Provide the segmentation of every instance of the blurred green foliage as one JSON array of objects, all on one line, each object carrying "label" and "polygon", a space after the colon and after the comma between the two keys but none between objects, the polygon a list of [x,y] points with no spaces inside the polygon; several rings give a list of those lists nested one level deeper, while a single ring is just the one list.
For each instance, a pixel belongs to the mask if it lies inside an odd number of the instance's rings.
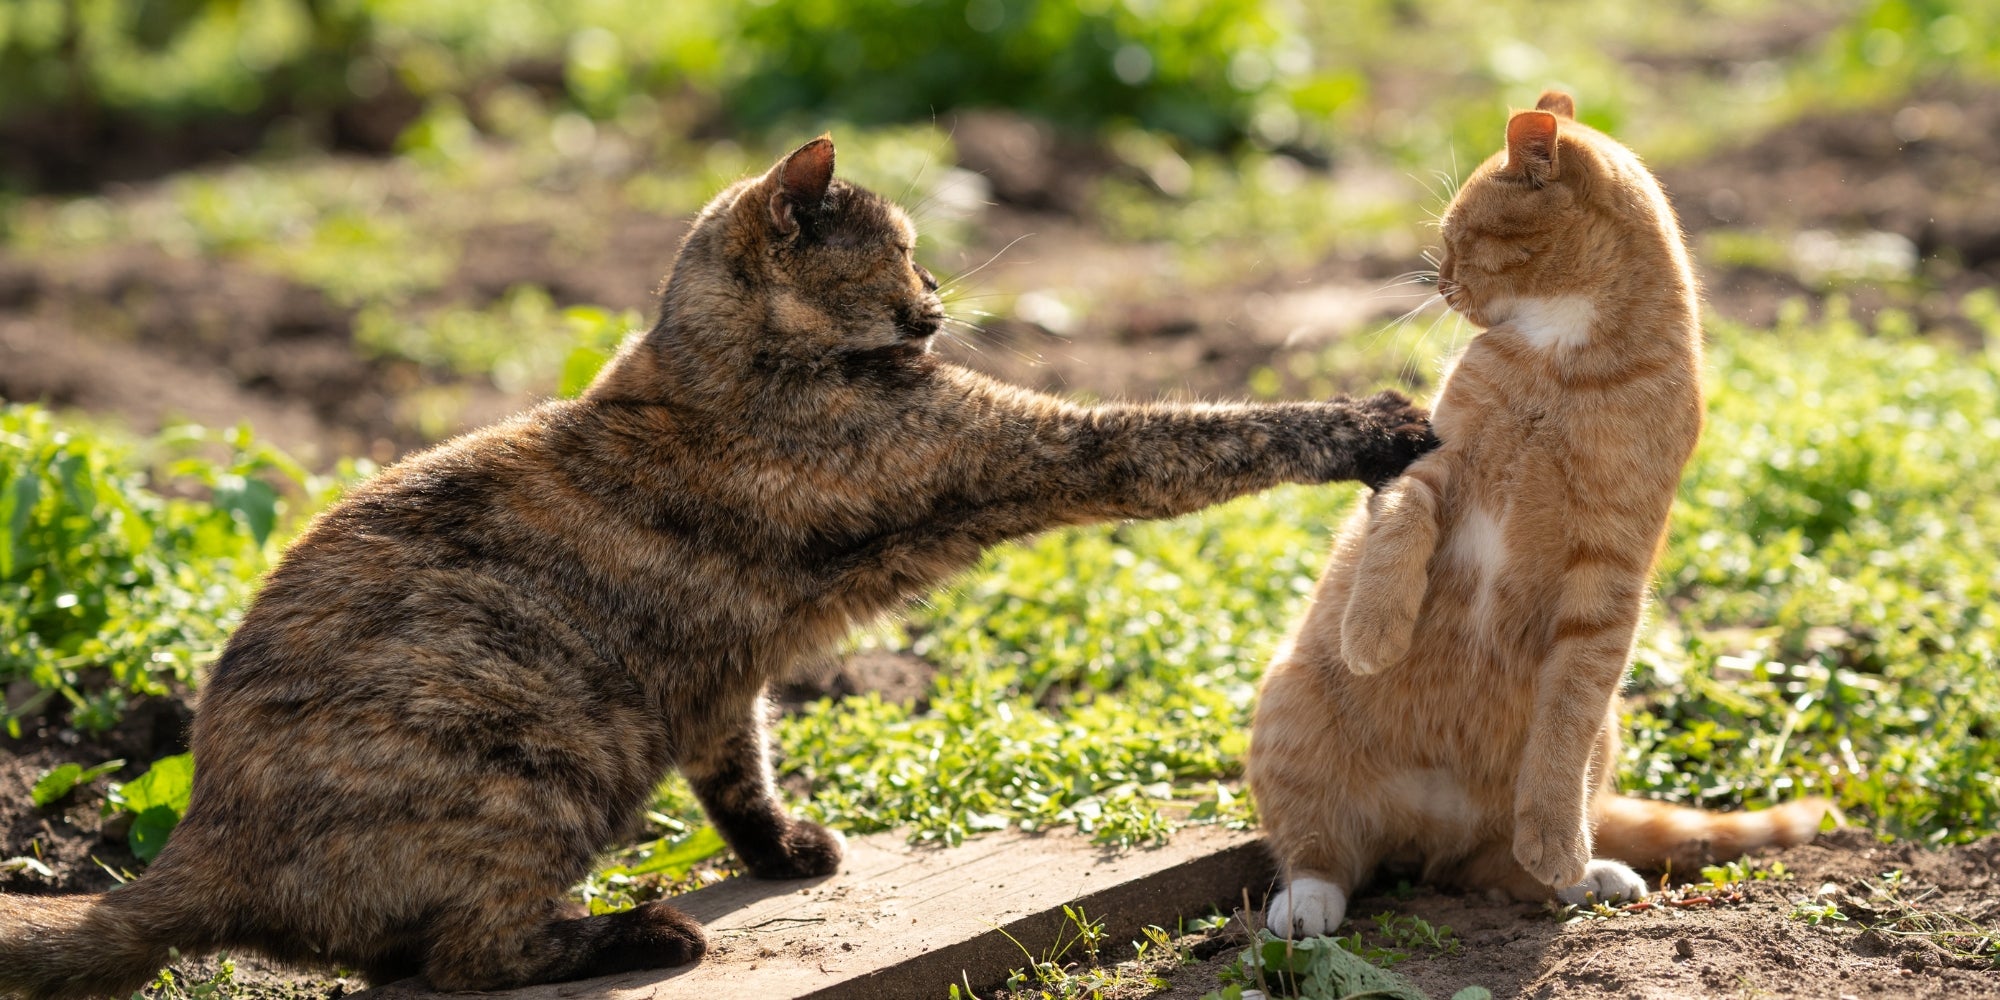
[{"label": "blurred green foliage", "polygon": [[[670,6],[630,0],[15,0],[0,6],[0,117],[110,109],[163,121],[336,110],[400,89],[432,105],[416,126],[420,148],[467,124],[454,103],[502,77],[558,82],[561,102],[599,120],[659,114],[659,102],[690,95],[726,113],[736,130],[819,122],[920,122],[959,107],[1004,106],[1087,129],[1128,122],[1202,146],[1247,137],[1266,145],[1338,146],[1359,135],[1418,163],[1435,163],[1447,149],[1488,147],[1493,113],[1553,83],[1578,90],[1584,119],[1656,150],[1709,141],[1732,124],[1762,124],[1830,103],[1887,100],[1938,76],[2000,77],[2000,14],[1992,4],[1950,0],[1833,0],[1803,5],[1767,0],[1706,0],[1686,5],[1442,1],[1298,5],[1269,0],[830,0],[789,3],[695,0]],[[1716,61],[1704,47],[1737,53]]]},{"label": "blurred green foliage", "polygon": [[816,0],[806,3],[685,3],[667,7],[635,0],[91,0],[18,0],[0,12],[0,112],[40,107],[105,106],[172,118],[331,106],[375,96],[393,84],[422,97],[445,96],[524,63],[555,64],[572,103],[597,117],[611,117],[632,99],[690,84],[716,94],[742,124],[757,128],[794,113],[875,122],[918,120],[934,111],[969,105],[1012,106],[1080,124],[1127,118],[1208,143],[1243,133],[1262,95],[1281,95],[1310,69],[1310,57],[1284,7],[1266,0],[970,0]]},{"label": "blurred green foliage", "polygon": [[808,3],[742,3],[734,34],[749,71],[726,83],[725,100],[740,123],[757,128],[794,113],[829,114],[865,123],[917,120],[952,107],[1014,107],[1057,122],[1088,126],[1121,119],[1209,144],[1237,137],[1247,129],[1261,95],[1280,96],[1311,69],[1311,53],[1285,7],[1262,0],[820,0]]}]

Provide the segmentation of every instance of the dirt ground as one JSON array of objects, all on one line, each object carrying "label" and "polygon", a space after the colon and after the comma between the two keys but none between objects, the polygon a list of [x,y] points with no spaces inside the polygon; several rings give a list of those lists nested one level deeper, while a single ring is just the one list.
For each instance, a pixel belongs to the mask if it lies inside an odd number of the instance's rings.
[{"label": "dirt ground", "polygon": [[[421,386],[449,385],[461,391],[460,425],[473,426],[531,402],[528,396],[357,352],[349,336],[354,315],[309,286],[227,260],[189,260],[136,244],[83,255],[32,259],[0,252],[0,396],[114,416],[143,431],[181,417],[221,426],[248,419],[261,435],[321,466],[346,453],[386,460],[429,441],[399,400]],[[1989,998],[2000,995],[2000,973],[1954,955],[1935,931],[1965,922],[2000,925],[2000,837],[1935,853],[1848,830],[1778,856],[1794,878],[1751,884],[1741,900],[1561,922],[1537,908],[1431,892],[1357,900],[1354,913],[1407,912],[1455,929],[1461,945],[1454,955],[1419,953],[1397,967],[1439,998],[1476,983],[1503,997],[1570,998],[1736,996]],[[1971,340],[1982,334],[1959,310],[1964,293],[2000,280],[2000,90],[1930,92],[1896,106],[1810,118],[1704,160],[1662,170],[1698,249],[1713,313],[1749,323],[1768,323],[1791,296],[1817,303],[1836,287],[1863,313],[1894,305]],[[1167,250],[1110,242],[1080,214],[1058,171],[1028,169],[983,219],[974,253],[991,254],[1023,233],[1036,232],[1034,253],[1003,257],[983,276],[986,288],[1082,287],[1099,306],[1059,334],[1020,315],[996,317],[976,343],[945,344],[944,351],[973,367],[1036,387],[1105,397],[1240,396],[1258,369],[1284,371],[1303,322],[1343,336],[1408,308],[1374,292],[1412,261],[1333,257],[1298,273],[1269,274],[1198,292],[1133,283]],[[182,748],[188,708],[176,701],[142,710],[118,734],[93,742],[53,728],[7,744],[0,765],[0,858],[34,856],[51,874],[0,867],[0,891],[103,891],[137,863],[98,817],[102,782],[44,810],[29,804],[28,786],[57,762],[146,761]],[[488,303],[519,283],[545,286],[556,300],[646,310],[685,223],[601,198],[576,207],[598,239],[579,252],[547,225],[529,222],[463,229],[465,254],[439,300]],[[884,689],[915,698],[928,675],[922,663],[875,661],[846,664],[789,695]],[[1172,972],[1168,998],[1199,997],[1238,949],[1212,935],[1200,948],[1218,957]],[[1905,277],[1844,281],[1840,251],[1880,247]],[[1786,253],[1761,259],[1712,252],[1718,235],[1750,230]],[[336,994],[349,984],[248,971],[245,980],[317,995]],[[1790,919],[1801,898],[1832,902],[1844,920]]]},{"label": "dirt ground", "polygon": [[[1454,930],[1458,944],[1445,952],[1418,946],[1393,968],[1437,1000],[1468,986],[1486,986],[1497,998],[1668,1000],[1672,998],[1985,998],[2000,996],[2000,972],[1990,959],[1966,956],[2000,919],[2000,888],[1995,882],[2000,836],[1938,852],[1910,844],[1885,844],[1861,829],[1824,834],[1815,843],[1753,859],[1752,869],[1783,865],[1784,881],[1748,881],[1740,894],[1696,893],[1675,904],[1636,908],[1611,916],[1555,916],[1550,907],[1503,903],[1420,888],[1405,896],[1363,896],[1353,903],[1347,934],[1379,912],[1412,915]],[[1242,952],[1233,946],[1203,963],[1171,972],[1163,1000],[1194,1000],[1215,987],[1216,975]],[[1791,915],[1805,903],[1835,905],[1839,914],[1814,924]],[[1371,944],[1390,945],[1379,932],[1364,930]]]}]

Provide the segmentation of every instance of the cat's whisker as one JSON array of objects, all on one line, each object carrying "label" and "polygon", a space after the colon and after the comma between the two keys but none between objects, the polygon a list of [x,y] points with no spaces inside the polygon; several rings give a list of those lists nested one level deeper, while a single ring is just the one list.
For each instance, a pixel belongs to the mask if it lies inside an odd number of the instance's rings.
[{"label": "cat's whisker", "polygon": [[1414,173],[1405,172],[1406,177],[1420,185],[1429,197],[1441,201],[1448,201],[1448,196],[1441,194],[1437,187],[1431,181],[1421,177]]},{"label": "cat's whisker", "polygon": [[[1399,377],[1406,381],[1414,384],[1420,372],[1419,362],[1425,346],[1441,324],[1448,318],[1457,316],[1457,312],[1446,310],[1434,318],[1412,346],[1399,370]],[[1439,295],[1437,299],[1442,302],[1443,297]]]},{"label": "cat's whisker", "polygon": [[940,286],[938,292],[941,296],[949,289],[954,288],[992,264],[1021,241],[1025,240],[1037,234],[1031,233],[1024,233],[1001,248],[984,262],[969,270],[954,275]]},{"label": "cat's whisker", "polygon": [[957,294],[954,290],[953,294],[940,296],[940,300],[949,308],[959,303],[1012,297],[1016,297],[1014,293],[1001,291],[985,292],[974,294]]},{"label": "cat's whisker", "polygon": [[1438,278],[1438,272],[1434,270],[1415,270],[1394,276],[1386,283],[1373,290],[1370,295],[1370,299],[1399,296],[1413,293],[1389,293],[1390,289],[1399,288],[1414,285],[1435,285]]},{"label": "cat's whisker", "polygon": [[[946,324],[961,328],[967,335],[950,334],[953,342],[963,344],[975,352],[984,353],[969,334],[977,334],[988,338],[987,343],[1004,347],[1007,352],[1028,365],[1035,367],[1046,367],[1049,363],[1046,357],[1040,353],[1021,348],[1010,340],[996,338],[992,331],[981,325],[955,317],[946,317]],[[1067,341],[1069,339],[1048,331],[1047,336],[1059,340]]]}]

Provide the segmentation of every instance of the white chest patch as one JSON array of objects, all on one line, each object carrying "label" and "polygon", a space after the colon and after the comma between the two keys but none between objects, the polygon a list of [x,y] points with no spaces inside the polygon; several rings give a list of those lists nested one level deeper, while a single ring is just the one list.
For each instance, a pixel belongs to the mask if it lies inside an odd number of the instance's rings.
[{"label": "white chest patch", "polygon": [[1473,609],[1476,616],[1485,618],[1494,584],[1506,559],[1505,539],[1500,521],[1484,508],[1475,506],[1468,511],[1457,526],[1450,543],[1450,553],[1458,563],[1473,574],[1478,583]]},{"label": "white chest patch", "polygon": [[1500,521],[1486,509],[1475,506],[1469,510],[1454,532],[1451,548],[1453,555],[1464,565],[1475,570],[1484,578],[1497,572],[1506,559],[1505,541]]},{"label": "white chest patch", "polygon": [[1542,298],[1524,298],[1516,301],[1507,322],[1535,347],[1547,350],[1559,350],[1581,346],[1588,343],[1595,318],[1595,306],[1588,298],[1568,296]]}]

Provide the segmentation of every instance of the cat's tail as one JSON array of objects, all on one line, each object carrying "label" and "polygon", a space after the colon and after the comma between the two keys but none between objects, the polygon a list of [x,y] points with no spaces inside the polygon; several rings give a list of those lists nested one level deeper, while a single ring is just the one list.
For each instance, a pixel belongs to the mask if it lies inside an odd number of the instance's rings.
[{"label": "cat's tail", "polygon": [[55,896],[0,894],[0,998],[31,1000],[80,1000],[95,997],[126,997],[148,984],[170,960],[173,947],[200,946],[196,920],[186,911],[185,897],[175,879],[154,877],[157,872],[107,893]]},{"label": "cat's tail", "polygon": [[1831,816],[1836,826],[1846,823],[1836,804],[1822,798],[1807,798],[1755,812],[1712,812],[1661,802],[1603,793],[1594,799],[1594,855],[1649,869],[1665,869],[1692,877],[1702,865],[1736,859],[1756,848],[1771,846],[1785,847],[1805,843],[1818,834],[1824,818]]}]

